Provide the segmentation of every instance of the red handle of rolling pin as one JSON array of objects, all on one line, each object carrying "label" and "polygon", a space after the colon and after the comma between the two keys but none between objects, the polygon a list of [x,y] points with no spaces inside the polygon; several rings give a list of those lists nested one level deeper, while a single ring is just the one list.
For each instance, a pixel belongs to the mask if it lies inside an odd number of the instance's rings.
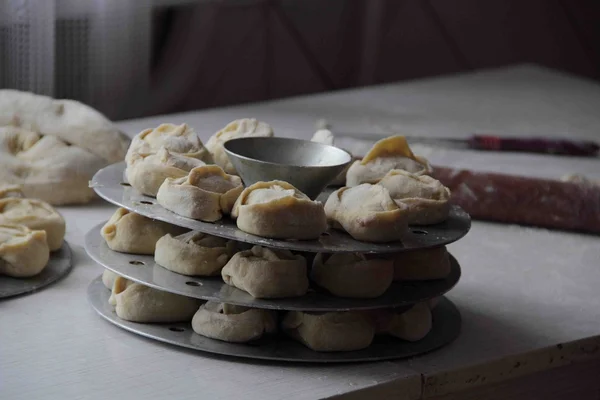
[{"label": "red handle of rolling pin", "polygon": [[536,153],[553,154],[579,156],[596,156],[600,148],[599,144],[589,141],[583,141],[559,139],[537,138],[519,138],[501,137],[490,135],[472,135],[468,141],[469,147],[478,150],[507,151],[514,151]]}]

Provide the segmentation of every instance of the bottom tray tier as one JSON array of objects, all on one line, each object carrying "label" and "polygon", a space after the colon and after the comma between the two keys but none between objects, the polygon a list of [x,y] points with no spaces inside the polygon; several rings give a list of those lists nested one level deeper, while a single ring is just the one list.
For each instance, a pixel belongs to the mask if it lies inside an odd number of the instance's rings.
[{"label": "bottom tray tier", "polygon": [[28,278],[14,278],[6,276],[0,276],[0,299],[21,295],[34,292],[57,281],[67,275],[72,268],[72,257],[70,248],[66,241],[65,241],[60,249],[51,253],[48,265],[38,275]]},{"label": "bottom tray tier", "polygon": [[349,362],[360,362],[386,360],[410,357],[432,351],[453,341],[460,333],[461,318],[458,310],[450,300],[443,297],[433,311],[433,328],[425,338],[417,342],[408,342],[384,336],[376,337],[371,346],[363,350],[348,352],[315,352],[283,335],[264,339],[250,344],[234,344],[207,338],[197,334],[191,328],[190,323],[167,324],[143,324],[130,322],[118,318],[112,306],[108,304],[110,292],[102,283],[100,276],[88,286],[88,300],[97,313],[110,322],[133,333],[152,339],[173,345],[216,354],[236,357],[293,362],[334,363]]}]

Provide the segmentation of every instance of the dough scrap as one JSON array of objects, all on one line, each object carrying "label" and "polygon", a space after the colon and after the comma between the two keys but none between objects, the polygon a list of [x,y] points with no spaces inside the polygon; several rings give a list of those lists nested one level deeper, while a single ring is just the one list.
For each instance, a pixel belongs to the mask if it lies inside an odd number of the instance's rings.
[{"label": "dough scrap", "polygon": [[87,105],[71,100],[54,99],[49,97],[26,92],[5,89],[0,91],[0,126],[7,126],[18,127],[44,135],[54,136],[87,152],[105,161],[103,164],[117,162],[123,159],[130,140],[117,129],[113,123],[100,113]]},{"label": "dough scrap", "polygon": [[299,311],[291,311],[285,314],[282,324],[282,329],[290,336],[315,351],[325,352],[350,351],[359,350],[368,347],[372,342],[375,332],[375,328],[372,322],[361,312],[345,312],[311,313]]},{"label": "dough scrap", "polygon": [[155,257],[156,263],[171,271],[181,274],[191,276],[210,276],[220,274],[221,270],[235,253],[235,242],[196,231],[192,231],[175,237],[169,234],[160,238],[156,244]]},{"label": "dough scrap", "polygon": [[449,255],[445,246],[430,249],[414,250],[395,254],[391,256],[394,267],[394,281],[414,281],[440,279],[444,279],[450,274],[451,270]]},{"label": "dough scrap", "polygon": [[232,121],[222,129],[211,136],[205,145],[211,153],[216,164],[220,166],[227,174],[235,174],[237,173],[225,151],[223,145],[226,141],[237,138],[248,137],[270,137],[275,136],[270,125],[252,118],[250,119],[246,118]]},{"label": "dough scrap", "polygon": [[138,254],[154,254],[157,241],[166,234],[178,235],[187,231],[183,228],[160,221],[154,220],[129,211],[123,208],[118,208],[110,219],[103,227],[101,231],[102,236],[111,250],[125,253]]},{"label": "dough scrap", "polygon": [[388,289],[392,282],[394,270],[392,261],[381,259],[368,259],[361,253],[336,253],[329,256],[319,252],[314,259],[310,278],[318,285],[326,289],[336,296],[354,298],[374,298],[380,296]]},{"label": "dough scrap", "polygon": [[247,292],[256,298],[280,298],[301,296],[307,293],[309,285],[307,273],[306,259],[300,255],[295,255],[287,250],[270,249],[256,245],[250,250],[242,251],[235,254],[221,271],[224,282]]},{"label": "dough scrap", "polygon": [[393,136],[377,141],[362,160],[354,162],[347,171],[346,180],[346,186],[355,186],[365,183],[375,183],[384,177],[390,170],[397,169],[405,170],[417,175],[428,174],[432,172],[430,165],[426,159],[413,154],[404,136]]},{"label": "dough scrap", "polygon": [[26,197],[39,199],[55,205],[86,203],[95,197],[95,193],[88,185],[89,181],[97,170],[105,166],[107,162],[100,157],[76,146],[71,146],[58,138],[50,135],[42,136],[36,133],[15,127],[2,127],[0,131],[0,185],[18,185]]},{"label": "dough scrap", "polygon": [[0,275],[6,275],[11,277],[20,278],[32,277],[40,273],[45,267],[49,261],[50,253],[46,239],[46,232],[42,230],[32,230],[22,225],[18,225],[0,224]]},{"label": "dough scrap", "polygon": [[380,185],[373,185],[365,183],[354,187],[344,187],[337,190],[330,195],[324,207],[329,222],[334,228],[343,230],[350,234],[354,239],[369,242],[389,242],[401,240],[408,230],[408,206],[393,201],[387,189]]},{"label": "dough scrap", "polygon": [[247,342],[261,338],[264,334],[271,334],[277,332],[277,319],[276,312],[270,310],[250,308],[209,301],[200,307],[192,319],[192,327],[195,332],[203,336],[228,342],[239,343]]},{"label": "dough scrap", "polygon": [[258,182],[246,188],[239,196],[233,208],[232,217],[237,219],[237,227],[245,232],[264,237],[283,239],[297,239],[302,240],[318,238],[327,228],[325,213],[322,203],[310,200],[310,198],[289,183],[275,180],[267,182]]},{"label": "dough scrap", "polygon": [[159,188],[156,201],[165,208],[179,215],[190,218],[209,222],[213,222],[222,218],[223,214],[229,214],[235,202],[243,189],[242,179],[237,176],[226,174],[221,167],[214,165],[207,165],[193,168],[186,177],[175,179],[167,178]]},{"label": "dough scrap", "polygon": [[66,229],[65,221],[55,208],[43,201],[35,199],[13,198],[7,198],[5,199],[0,199],[0,224],[17,224],[26,226],[33,230],[42,230],[46,232],[48,246],[51,252],[60,249],[63,243]]},{"label": "dough scrap", "polygon": [[128,183],[142,194],[155,197],[160,187],[167,177],[175,179],[187,176],[190,170],[197,167],[206,165],[204,161],[191,157],[171,152],[162,146],[156,153],[144,157],[135,153],[131,156],[131,160],[126,170],[126,175]]},{"label": "dough scrap", "polygon": [[190,321],[200,305],[203,301],[197,299],[183,296],[159,290],[137,283],[132,282],[118,275],[114,280],[111,299],[109,301],[115,308],[116,313],[119,318],[129,321],[143,323],[162,323],[185,322]]},{"label": "dough scrap", "polygon": [[440,223],[447,219],[450,211],[450,190],[439,181],[427,175],[415,175],[409,172],[401,170],[392,170],[376,184],[383,186],[388,190],[393,200],[397,203],[401,202],[409,207],[408,223],[412,225],[428,225]]}]

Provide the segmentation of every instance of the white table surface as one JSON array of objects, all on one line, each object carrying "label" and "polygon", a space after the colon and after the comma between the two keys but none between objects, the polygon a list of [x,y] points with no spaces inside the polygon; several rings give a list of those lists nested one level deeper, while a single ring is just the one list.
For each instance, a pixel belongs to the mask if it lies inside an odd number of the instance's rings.
[{"label": "white table surface", "polygon": [[[593,236],[474,221],[472,231],[462,240],[449,247],[463,267],[463,278],[449,296],[463,312],[463,330],[458,340],[444,349],[406,361],[328,366],[252,362],[182,350],[132,335],[99,318],[86,302],[86,287],[103,269],[88,258],[82,247],[83,235],[94,225],[107,219],[115,208],[99,200],[89,206],[60,208],[67,221],[67,238],[74,252],[75,268],[67,278],[37,293],[0,302],[0,399],[178,399],[310,399],[346,394],[350,398],[388,396],[411,399],[447,393],[600,356],[600,238]],[[252,116],[271,123],[277,135],[310,138],[316,118],[326,117],[338,130],[379,132],[391,129],[411,135],[464,136],[473,131],[538,135],[559,134],[600,141],[600,85],[529,65],[479,73],[302,97],[266,103],[120,122],[122,129],[131,135],[164,122],[187,123],[195,128],[203,140],[232,119]],[[556,178],[568,173],[583,173],[600,179],[600,160],[451,151],[417,147],[432,163]]]}]

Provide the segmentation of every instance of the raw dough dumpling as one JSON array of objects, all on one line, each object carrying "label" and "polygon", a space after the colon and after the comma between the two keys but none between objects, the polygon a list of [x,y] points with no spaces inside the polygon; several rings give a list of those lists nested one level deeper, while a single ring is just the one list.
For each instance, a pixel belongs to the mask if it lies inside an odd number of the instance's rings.
[{"label": "raw dough dumpling", "polygon": [[0,199],[9,198],[23,198],[24,196],[23,192],[22,191],[22,187],[19,185],[14,185],[8,184],[6,185],[0,185]]},{"label": "raw dough dumpling", "polygon": [[112,290],[114,283],[115,280],[119,275],[110,270],[106,269],[103,272],[102,277],[102,281],[106,288]]},{"label": "raw dough dumpling", "polygon": [[414,250],[399,253],[392,256],[394,267],[394,280],[399,281],[406,281],[443,279],[447,277],[451,270],[449,255],[445,246],[430,249]]},{"label": "raw dough dumpling", "polygon": [[290,311],[285,316],[282,323],[282,329],[289,335],[313,350],[326,352],[335,351],[348,351],[359,350],[368,347],[372,341],[376,330],[370,319],[360,312],[343,312],[311,313],[299,311]]},{"label": "raw dough dumpling", "polygon": [[18,185],[26,197],[39,199],[54,205],[85,203],[95,197],[95,193],[89,186],[89,181],[97,170],[105,166],[107,162],[100,157],[76,146],[70,145],[53,136],[41,136],[36,133],[13,127],[0,128],[0,185]]},{"label": "raw dough dumpling", "polygon": [[401,240],[408,229],[408,206],[393,201],[387,189],[380,185],[363,184],[353,187],[344,187],[337,190],[330,195],[325,205],[325,211],[328,220],[334,228],[345,230],[355,239],[370,242],[389,242]]},{"label": "raw dough dumpling", "polygon": [[354,162],[348,170],[346,177],[346,186],[356,186],[363,183],[375,183],[381,179],[390,171],[394,169],[401,169],[418,175],[430,173],[432,170],[426,159],[413,154],[404,136],[393,136],[376,142],[369,152],[365,156],[362,160]]},{"label": "raw dough dumpling", "polygon": [[22,225],[16,225],[0,224],[0,275],[6,275],[12,277],[21,278],[34,276],[40,273],[48,263],[50,254],[46,239],[46,232],[42,230],[32,230]]},{"label": "raw dough dumpling", "polygon": [[206,146],[213,156],[215,163],[223,168],[226,173],[233,174],[237,173],[225,151],[223,145],[226,141],[237,138],[248,137],[272,137],[274,134],[270,125],[264,122],[259,121],[255,119],[239,119],[229,123],[222,129],[209,138]]},{"label": "raw dough dumpling", "polygon": [[143,194],[151,196],[156,196],[159,189],[166,178],[178,178],[185,177],[192,168],[206,165],[202,160],[171,152],[164,147],[161,147],[156,154],[152,154],[144,157],[137,154],[132,154],[131,161],[126,170],[126,177],[130,185]]},{"label": "raw dough dumpling", "polygon": [[138,254],[154,254],[156,244],[159,239],[167,234],[179,235],[187,231],[183,228],[159,221],[151,219],[129,211],[123,208],[119,208],[102,228],[101,233],[107,244],[111,250],[125,253]]},{"label": "raw dough dumpling", "polygon": [[270,310],[250,308],[228,304],[209,301],[200,307],[192,319],[192,327],[195,332],[203,336],[228,342],[241,343],[259,339],[265,334],[275,333],[277,329],[277,319],[276,312]]},{"label": "raw dough dumpling", "polygon": [[400,339],[412,342],[423,339],[430,331],[432,327],[432,316],[430,306],[426,303],[416,303],[413,307],[406,311],[401,313],[393,314],[390,323],[388,333],[389,334]]},{"label": "raw dough dumpling", "polygon": [[[31,93],[5,89],[0,91],[0,127],[5,126],[18,127],[44,135],[56,136],[62,142],[70,143],[71,147],[78,148],[103,160],[104,164],[117,162],[123,159],[130,140],[117,129],[115,125],[100,113],[87,105],[71,100],[56,99]],[[66,165],[66,160],[56,157],[60,164]],[[73,165],[72,168],[83,167],[80,165]]]},{"label": "raw dough dumpling", "polygon": [[237,176],[226,174],[221,167],[214,165],[207,165],[193,168],[186,177],[175,179],[167,178],[159,189],[157,196],[157,202],[165,208],[179,215],[190,218],[208,222],[213,222],[222,218],[223,214],[229,214],[235,202],[243,189],[242,179]]},{"label": "raw dough dumpling", "polygon": [[236,287],[249,293],[256,298],[278,298],[302,296],[307,292],[309,285],[307,274],[306,258],[293,254],[289,250],[270,249],[255,245],[251,250],[242,251],[235,254],[224,267],[221,273],[225,283]]},{"label": "raw dough dumpling", "polygon": [[62,246],[65,234],[65,221],[55,208],[43,201],[34,199],[12,198],[0,199],[0,224],[18,224],[26,226],[33,230],[45,230],[47,237],[47,241],[50,251],[58,250]]},{"label": "raw dough dumpling", "polygon": [[207,276],[218,275],[227,262],[228,262],[235,252],[235,242],[200,232],[193,231],[174,237],[168,234],[159,239],[156,244],[155,257],[156,263],[171,271],[181,274],[191,276]]},{"label": "raw dough dumpling", "polygon": [[[329,145],[334,146],[335,138],[333,134],[330,130],[322,128],[316,131],[310,141]],[[340,174],[333,180],[328,184],[335,186],[344,186],[346,181],[346,174],[351,164],[348,164]],[[358,159],[352,155],[352,161],[356,161]]]},{"label": "raw dough dumpling", "polygon": [[450,209],[450,190],[439,181],[427,175],[422,175],[418,176],[402,170],[392,170],[377,184],[387,188],[393,200],[397,203],[403,203],[409,207],[408,223],[416,225],[425,225],[436,224],[445,221],[448,217]]},{"label": "raw dough dumpling", "polygon": [[197,299],[183,296],[159,290],[137,283],[132,282],[118,275],[113,282],[112,295],[109,301],[115,308],[116,313],[119,318],[129,321],[143,323],[162,323],[185,322],[190,321],[200,305],[203,301]]},{"label": "raw dough dumpling", "polygon": [[141,132],[134,137],[128,150],[125,159],[128,165],[134,160],[136,156],[146,157],[155,154],[163,147],[170,152],[197,159],[209,164],[213,162],[211,155],[202,143],[193,129],[186,124],[177,125],[166,123],[154,128],[147,129]]},{"label": "raw dough dumpling", "polygon": [[392,261],[381,259],[368,259],[361,253],[336,253],[328,256],[318,252],[314,259],[310,278],[317,284],[337,296],[355,298],[373,298],[382,295],[392,283],[394,270]]},{"label": "raw dough dumpling", "polygon": [[289,183],[278,180],[266,182],[258,182],[246,188],[238,198],[233,208],[232,217],[237,218],[237,227],[245,232],[260,236],[281,239],[298,239],[302,240],[318,238],[327,228],[327,221],[322,203],[312,200]]}]

